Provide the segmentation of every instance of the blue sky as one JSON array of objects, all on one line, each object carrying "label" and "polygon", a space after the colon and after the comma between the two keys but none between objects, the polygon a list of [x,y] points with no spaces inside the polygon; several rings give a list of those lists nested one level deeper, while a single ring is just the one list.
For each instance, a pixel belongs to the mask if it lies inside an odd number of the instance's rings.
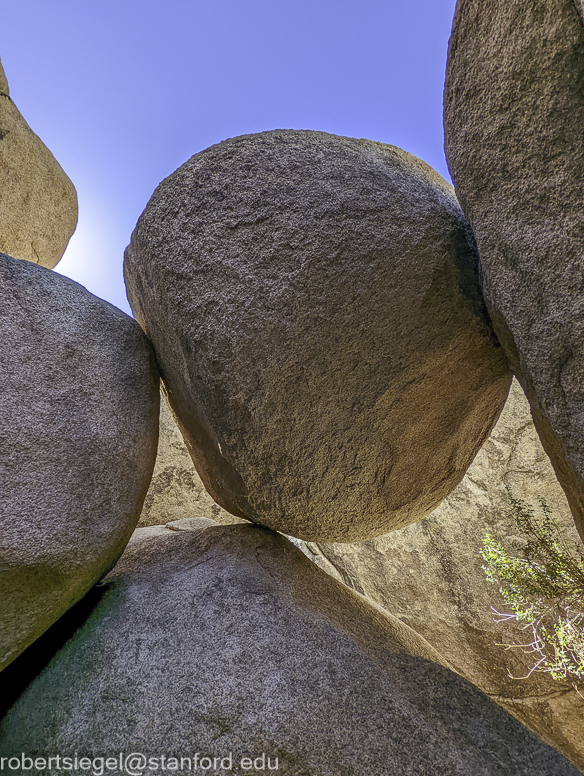
[{"label": "blue sky", "polygon": [[443,149],[442,97],[447,47],[456,0],[263,0],[2,0],[0,51],[13,98],[29,124],[53,152],[77,188],[80,207],[79,226],[57,270],[88,286],[89,290],[129,312],[122,277],[123,252],[137,220],[157,184],[195,153],[230,136],[278,128],[314,129],[395,144],[419,156],[448,178]]}]

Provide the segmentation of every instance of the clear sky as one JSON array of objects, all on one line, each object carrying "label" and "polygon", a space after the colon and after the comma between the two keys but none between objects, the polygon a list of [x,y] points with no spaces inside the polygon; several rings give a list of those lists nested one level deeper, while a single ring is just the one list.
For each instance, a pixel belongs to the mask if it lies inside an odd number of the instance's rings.
[{"label": "clear sky", "polygon": [[94,293],[129,312],[122,277],[123,252],[137,220],[157,184],[193,154],[228,137],[277,128],[311,129],[391,143],[418,155],[448,178],[443,149],[442,97],[447,47],[456,0],[199,0],[2,0],[0,51],[13,99],[29,124],[52,151],[77,188],[80,208],[78,228],[57,270],[81,282]]}]

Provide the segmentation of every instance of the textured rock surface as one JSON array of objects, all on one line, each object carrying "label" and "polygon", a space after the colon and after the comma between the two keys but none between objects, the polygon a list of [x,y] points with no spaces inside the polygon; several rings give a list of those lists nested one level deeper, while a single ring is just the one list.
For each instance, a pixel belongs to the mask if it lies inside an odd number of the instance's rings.
[{"label": "textured rock surface", "polygon": [[49,150],[29,127],[11,99],[5,74],[0,62],[0,251],[16,257],[51,268],[58,263],[77,224],[77,195],[73,185]]},{"label": "textured rock surface", "polygon": [[457,485],[499,415],[510,384],[506,361],[493,336],[479,291],[475,256],[467,241],[467,226],[450,186],[422,161],[392,146],[313,132],[277,131],[231,139],[196,155],[158,187],[139,221],[126,254],[125,272],[129,298],[137,318],[153,341],[171,403],[202,481],[218,503],[234,514],[302,538],[352,540],[384,533],[424,517]]},{"label": "textured rock surface", "polygon": [[137,324],[122,312],[90,294],[85,288],[49,270],[0,254],[0,341],[2,345],[2,377],[0,391],[0,667],[5,666],[45,630],[111,568],[121,554],[138,519],[153,469],[157,438],[158,398],[158,375],[150,345]]},{"label": "textured rock surface", "polygon": [[482,3],[475,0],[459,0],[451,40],[445,94],[446,150],[458,197],[475,233],[484,277],[484,293],[497,333],[531,403],[538,432],[565,491],[580,533],[584,539],[584,252],[584,146],[582,130],[584,123],[584,30],[581,17],[582,5],[572,0],[560,0]]},{"label": "textured rock surface", "polygon": [[160,408],[159,437],[156,463],[150,486],[145,499],[138,526],[143,527],[168,523],[189,518],[207,517],[225,525],[243,521],[222,509],[207,492],[196,471],[183,439],[166,402],[161,395]]},{"label": "textured rock surface", "polygon": [[171,522],[166,524],[166,528],[176,531],[203,531],[210,527],[219,525],[219,523],[210,518],[202,517],[197,517],[193,518],[186,518]]},{"label": "textured rock surface", "polygon": [[527,675],[531,664],[520,650],[505,650],[501,643],[525,643],[525,632],[512,622],[496,624],[490,608],[504,605],[496,589],[485,580],[479,553],[482,537],[488,533],[518,550],[522,544],[514,522],[508,516],[509,494],[536,504],[539,494],[546,499],[573,542],[579,540],[566,499],[539,441],[530,417],[528,403],[515,380],[508,401],[492,434],[479,453],[460,485],[428,518],[399,532],[358,544],[297,544],[323,569],[387,609],[418,632],[446,658],[452,666],[524,722],[584,770],[584,700],[568,685],[558,684],[542,674],[534,674],[528,679],[511,679]]},{"label": "textured rock surface", "polygon": [[8,84],[2,64],[0,60],[0,95],[9,96],[9,88]]},{"label": "textured rock surface", "polygon": [[225,757],[232,751],[235,764],[243,755],[278,757],[278,773],[326,776],[473,774],[576,774],[576,770],[462,678],[426,658],[439,659],[430,647],[407,627],[320,571],[283,537],[253,526],[220,526],[196,534],[155,527],[138,529],[118,566],[105,581],[102,596],[80,628],[24,692],[0,725],[0,748],[3,753],[77,752],[92,756],[131,750],[151,756],[204,754]]}]

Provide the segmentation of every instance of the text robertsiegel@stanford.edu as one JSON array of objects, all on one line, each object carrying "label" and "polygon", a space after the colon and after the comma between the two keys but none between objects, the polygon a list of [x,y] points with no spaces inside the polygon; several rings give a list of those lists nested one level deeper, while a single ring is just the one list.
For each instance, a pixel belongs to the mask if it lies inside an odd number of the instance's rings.
[{"label": "text robertsiegel@stanford.edu", "polygon": [[53,755],[31,757],[24,753],[7,757],[0,757],[0,772],[26,774],[45,773],[50,772],[51,776],[60,774],[85,773],[91,776],[106,776],[110,774],[122,774],[126,776],[150,776],[150,774],[172,773],[186,776],[209,773],[219,774],[233,772],[235,768],[242,773],[265,773],[279,770],[278,757],[270,756],[265,753],[235,757],[232,752],[223,755],[215,756],[198,752],[190,756],[155,755],[150,756],[137,752],[128,754],[120,753],[108,756],[88,757],[75,753],[71,756]]}]

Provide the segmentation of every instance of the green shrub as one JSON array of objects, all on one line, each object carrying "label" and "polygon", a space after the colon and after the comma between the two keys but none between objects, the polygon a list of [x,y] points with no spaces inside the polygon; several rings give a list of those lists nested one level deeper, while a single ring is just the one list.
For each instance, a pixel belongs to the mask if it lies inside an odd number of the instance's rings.
[{"label": "green shrub", "polygon": [[568,681],[577,688],[584,685],[584,554],[578,546],[570,547],[561,527],[553,517],[549,507],[543,498],[539,498],[539,515],[534,507],[522,500],[512,499],[509,516],[513,517],[525,543],[521,556],[513,555],[489,535],[484,538],[481,552],[488,581],[497,585],[509,612],[499,612],[493,608],[500,621],[511,619],[518,621],[529,634],[528,644],[506,646],[520,648],[530,655],[533,663],[528,676],[534,671],[542,671],[561,681]]}]

